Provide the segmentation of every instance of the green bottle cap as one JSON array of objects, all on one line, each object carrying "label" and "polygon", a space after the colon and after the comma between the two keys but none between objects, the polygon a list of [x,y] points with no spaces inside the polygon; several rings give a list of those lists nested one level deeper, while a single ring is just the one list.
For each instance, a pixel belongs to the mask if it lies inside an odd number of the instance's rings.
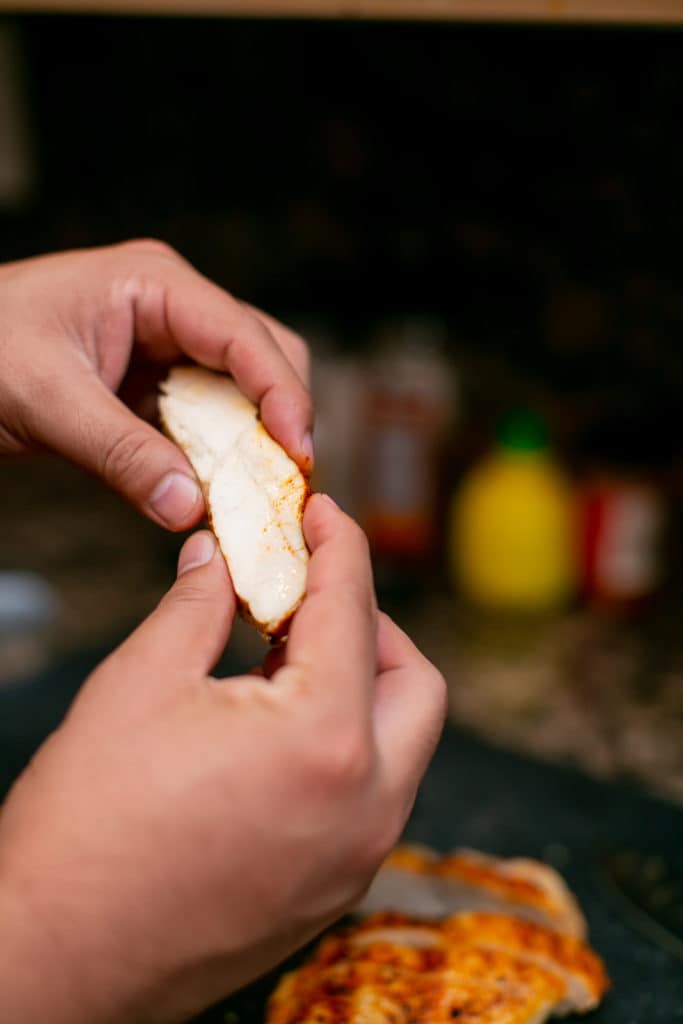
[{"label": "green bottle cap", "polygon": [[545,451],[548,447],[548,437],[544,422],[540,417],[528,410],[522,410],[512,413],[504,419],[498,431],[497,438],[499,446],[507,450],[519,452],[536,452]]}]

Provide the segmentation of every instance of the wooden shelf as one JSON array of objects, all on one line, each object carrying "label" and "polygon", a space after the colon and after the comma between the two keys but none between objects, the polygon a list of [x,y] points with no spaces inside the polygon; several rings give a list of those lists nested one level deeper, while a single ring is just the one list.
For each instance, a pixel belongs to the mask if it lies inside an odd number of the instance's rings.
[{"label": "wooden shelf", "polygon": [[213,15],[259,17],[406,20],[442,20],[563,23],[590,23],[660,25],[683,25],[683,0],[0,0],[0,12],[31,12],[129,14]]}]

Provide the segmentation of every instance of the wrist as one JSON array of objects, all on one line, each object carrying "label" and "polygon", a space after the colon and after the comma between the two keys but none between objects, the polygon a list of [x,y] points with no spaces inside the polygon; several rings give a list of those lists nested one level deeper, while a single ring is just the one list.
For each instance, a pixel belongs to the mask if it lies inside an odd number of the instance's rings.
[{"label": "wrist", "polygon": [[108,1002],[107,975],[111,967],[101,950],[88,941],[87,932],[71,908],[64,914],[66,900],[55,893],[56,899],[42,903],[30,886],[0,874],[0,987],[3,1019],[15,1021],[50,1020],[51,1024],[99,1024],[124,1018]]},{"label": "wrist", "polygon": [[68,979],[70,972],[64,963],[64,951],[54,940],[49,929],[35,919],[27,901],[16,886],[6,878],[0,878],[0,947],[3,952],[0,961],[0,989],[2,993],[3,1011],[10,1020],[37,1020],[48,1016],[56,1024],[66,1024],[67,1020],[75,1021],[73,999]]}]

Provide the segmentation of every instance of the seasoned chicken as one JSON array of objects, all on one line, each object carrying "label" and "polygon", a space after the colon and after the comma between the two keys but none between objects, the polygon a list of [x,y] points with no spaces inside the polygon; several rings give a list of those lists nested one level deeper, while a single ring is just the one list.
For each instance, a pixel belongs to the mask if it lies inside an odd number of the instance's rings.
[{"label": "seasoned chicken", "polygon": [[231,378],[196,366],[173,368],[163,386],[158,408],[166,431],[188,456],[203,489],[209,518],[229,568],[243,616],[254,623],[265,638],[282,637],[305,592],[309,557],[302,530],[303,511],[309,492],[308,484],[297,466],[261,425],[256,407],[243,396]]},{"label": "seasoned chicken", "polygon": [[486,985],[447,970],[421,974],[393,970],[380,964],[343,961],[335,966],[303,976],[299,973],[288,975],[279,985],[270,1002],[267,1024],[405,1024],[494,1024],[542,1024],[551,1012],[555,999],[553,984],[540,976],[537,986],[502,982]]},{"label": "seasoned chicken", "polygon": [[358,909],[363,914],[390,910],[420,917],[441,917],[463,910],[474,911],[509,912],[566,933],[584,937],[586,932],[585,922],[578,906],[563,880],[553,869],[537,861],[519,858],[505,860],[464,849],[442,857],[427,848],[415,846],[401,846],[394,851],[384,864]]},{"label": "seasoned chicken", "polygon": [[537,925],[502,915],[456,915],[445,922],[413,922],[398,915],[382,915],[323,940],[308,964],[284,978],[271,999],[267,1024],[298,1024],[328,1021],[332,1024],[431,1024],[454,1019],[480,1024],[536,1024],[574,1010],[585,1011],[597,1005],[608,984],[601,962],[580,940],[559,935]]},{"label": "seasoned chicken", "polygon": [[[447,1024],[541,1024],[550,1017],[588,1011],[598,1005],[609,984],[603,964],[577,933],[586,927],[577,905],[560,877],[544,865],[525,860],[503,861],[470,851],[460,851],[443,859],[420,847],[398,849],[381,871],[391,870],[392,889],[385,889],[380,902],[415,902],[427,892],[417,915],[396,912],[396,908],[369,916],[325,937],[301,969],[284,977],[270,1000],[267,1024]],[[476,908],[491,900],[508,912],[471,911],[446,915],[437,888],[423,889],[423,883],[435,880],[452,896],[451,879],[457,879],[458,904]],[[554,929],[521,916],[530,909],[556,925]],[[423,912],[426,905],[442,907],[441,915],[430,919]]]},{"label": "seasoned chicken", "polygon": [[552,972],[563,979],[564,1003],[558,1012],[573,1010],[584,1012],[595,1007],[608,987],[608,981],[602,962],[582,940],[570,935],[565,935],[523,919],[509,915],[476,912],[456,914],[442,921],[429,922],[396,914],[378,914],[363,921],[347,932],[345,941],[352,947],[374,947],[379,944],[391,944],[430,952],[441,949],[460,950],[467,948],[503,952]]}]

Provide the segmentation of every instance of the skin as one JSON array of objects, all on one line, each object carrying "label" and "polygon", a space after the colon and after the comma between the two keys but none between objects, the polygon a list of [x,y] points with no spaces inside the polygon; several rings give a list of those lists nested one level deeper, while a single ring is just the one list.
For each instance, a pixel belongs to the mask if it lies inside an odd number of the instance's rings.
[{"label": "skin", "polygon": [[264,425],[306,472],[312,466],[312,407],[308,387],[308,354],[305,344],[296,334],[263,313],[235,299],[201,275],[164,243],[144,240],[111,247],[55,255],[0,266],[0,454],[15,455],[48,448],[100,477],[152,520],[175,531],[194,526],[204,515],[203,500],[191,467],[179,449],[131,411],[115,394],[124,382],[131,391],[183,357],[232,374],[243,392],[259,406]]},{"label": "skin", "polygon": [[[236,602],[226,565],[208,531],[192,535],[180,553],[177,581],[146,621],[87,680],[68,714],[15,784],[0,813],[0,988],[5,1019],[75,1024],[181,1021],[271,967],[349,909],[358,900],[400,835],[442,727],[446,694],[440,674],[376,605],[368,549],[363,532],[324,495],[309,500],[303,525],[311,554],[308,595],[294,618],[287,646],[257,674],[217,681],[210,673],[229,638]],[[149,502],[160,475],[189,472],[181,454],[111,397],[134,343],[172,360],[181,348],[214,366],[227,357],[220,310],[239,319],[227,351],[241,385],[268,406],[267,427],[305,460],[301,442],[311,419],[301,342],[263,315],[240,306],[166,251],[137,245],[19,264],[0,275],[10,310],[0,301],[0,344],[13,372],[0,385],[0,430],[5,451],[25,451],[37,444],[55,449],[101,475],[152,518],[162,521]],[[120,462],[98,450],[118,427],[145,443],[119,447]],[[119,298],[128,280],[129,306]],[[37,411],[26,396],[42,396]],[[48,423],[61,416],[53,438]]]}]

